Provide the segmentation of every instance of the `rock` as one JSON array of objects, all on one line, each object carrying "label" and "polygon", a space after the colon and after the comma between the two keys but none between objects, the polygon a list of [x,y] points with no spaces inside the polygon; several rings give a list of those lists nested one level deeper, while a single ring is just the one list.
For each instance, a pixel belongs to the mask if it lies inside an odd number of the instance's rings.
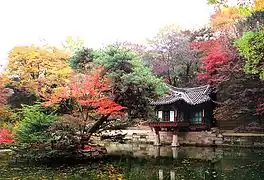
[{"label": "rock", "polygon": [[223,138],[223,135],[222,134],[218,134],[217,137],[219,138]]},{"label": "rock", "polygon": [[224,143],[223,142],[222,140],[218,141],[220,140],[216,140],[215,143],[216,145],[220,145]]},{"label": "rock", "polygon": [[94,157],[101,156],[107,154],[107,152],[106,148],[101,146],[85,145],[83,150],[80,150],[79,152],[87,157]]}]

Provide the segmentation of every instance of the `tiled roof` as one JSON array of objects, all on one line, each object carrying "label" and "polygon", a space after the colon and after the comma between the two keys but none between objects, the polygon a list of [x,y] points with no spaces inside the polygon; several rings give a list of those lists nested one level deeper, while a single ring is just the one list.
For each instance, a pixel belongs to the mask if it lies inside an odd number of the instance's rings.
[{"label": "tiled roof", "polygon": [[191,105],[195,105],[200,104],[207,101],[210,101],[210,90],[211,90],[209,85],[202,86],[198,87],[190,88],[178,88],[168,85],[169,91],[169,95],[167,94],[154,101],[151,101],[151,105],[159,105],[170,104],[180,100],[182,100]]}]

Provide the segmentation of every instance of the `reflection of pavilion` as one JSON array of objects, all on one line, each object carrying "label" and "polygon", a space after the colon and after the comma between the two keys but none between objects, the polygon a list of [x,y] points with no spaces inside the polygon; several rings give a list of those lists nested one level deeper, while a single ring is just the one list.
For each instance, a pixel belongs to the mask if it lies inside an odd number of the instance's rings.
[{"label": "reflection of pavilion", "polygon": [[223,149],[219,148],[199,147],[182,147],[160,146],[154,146],[150,144],[135,144],[133,143],[129,144],[111,143],[109,144],[104,144],[105,148],[106,147],[109,154],[116,154],[114,153],[120,154],[120,152],[125,153],[131,154],[135,157],[156,157],[154,158],[161,157],[172,157],[175,159],[180,156],[185,158],[192,159],[213,160],[222,158],[223,154]]},{"label": "reflection of pavilion", "polygon": [[209,161],[214,160],[212,161],[222,158],[223,154],[223,149],[218,148],[194,147],[177,147],[165,146],[167,147],[159,146],[153,146],[154,151],[153,149],[152,153],[149,153],[149,155],[156,158],[161,157],[173,157],[173,159],[177,159],[179,156],[190,159],[194,159],[209,160]]},{"label": "reflection of pavilion", "polygon": [[[176,180],[176,174],[175,170],[170,170],[170,180]],[[164,171],[161,169],[159,169],[158,176],[159,180],[163,180],[164,178]]]},{"label": "reflection of pavilion", "polygon": [[[215,174],[218,170],[216,168],[220,162],[220,167],[222,166],[221,163],[224,155],[225,150],[221,148],[199,147],[182,147],[160,146],[154,146],[150,144],[129,144],[111,143],[106,146],[108,153],[114,155],[126,154],[142,160],[143,159],[150,162],[153,167],[145,167],[145,171],[156,172],[150,177],[154,177],[157,179],[169,179],[173,180],[176,179],[180,179],[184,176],[189,176],[188,171],[195,172],[191,175],[195,174],[198,179],[211,179]],[[183,164],[188,164],[193,160],[198,160],[197,166],[191,166],[196,169],[186,169],[186,166],[183,166]],[[202,167],[199,163],[201,162],[206,165]],[[140,168],[142,167],[141,161],[140,162]]]},{"label": "reflection of pavilion", "polygon": [[[175,160],[178,156],[179,148],[175,147],[171,147],[172,152],[172,156]],[[160,146],[159,148],[159,146],[155,146],[154,149],[154,157],[156,158],[161,156]]]},{"label": "reflection of pavilion", "polygon": [[[203,179],[207,179],[208,178],[210,179],[216,175],[215,163],[219,161],[220,157],[216,157],[218,153],[223,155],[223,151],[219,151],[217,152],[216,148],[199,148],[196,147],[192,148],[188,147],[188,149],[193,149],[193,151],[187,151],[181,152],[182,148],[178,147],[172,147],[170,148],[171,150],[173,159],[177,159],[179,157],[177,156],[182,157],[183,153],[186,157],[186,159],[200,159],[207,160],[208,164],[210,161],[210,166],[208,170],[203,169],[202,174],[201,173]],[[157,175],[158,179],[161,180],[167,179],[174,180],[178,179],[178,177],[179,173],[177,169],[169,169],[163,168],[165,169],[159,169]],[[162,147],[158,146],[154,146],[154,157],[157,158],[168,157],[164,154],[165,153],[161,151]],[[195,151],[196,148],[199,151]],[[212,150],[208,152],[208,149]]]}]

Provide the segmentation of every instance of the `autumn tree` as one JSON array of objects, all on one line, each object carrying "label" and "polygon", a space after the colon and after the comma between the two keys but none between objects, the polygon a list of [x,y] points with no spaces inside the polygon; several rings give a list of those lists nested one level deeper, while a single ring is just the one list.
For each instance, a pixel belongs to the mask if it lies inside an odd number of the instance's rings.
[{"label": "autumn tree", "polygon": [[263,10],[264,10],[264,4],[263,0],[254,0],[254,10],[258,11]]},{"label": "autumn tree", "polygon": [[12,94],[10,90],[7,88],[6,87],[6,83],[7,85],[8,81],[5,77],[4,75],[0,75],[0,108],[4,106],[7,102],[7,98]]},{"label": "autumn tree", "polygon": [[256,113],[257,105],[256,103],[258,98],[262,97],[263,89],[263,84],[257,76],[245,74],[243,70],[244,63],[244,59],[240,57],[237,51],[232,45],[232,41],[224,36],[220,37],[219,39],[195,42],[192,45],[192,47],[197,49],[200,53],[201,57],[200,59],[201,63],[201,72],[198,73],[198,79],[204,83],[210,83],[214,87],[217,94],[217,107],[214,112],[214,117],[218,120],[223,120],[236,121],[241,123],[259,119]]},{"label": "autumn tree", "polygon": [[0,128],[0,145],[3,144],[9,144],[15,142],[14,138],[13,140],[13,135],[10,131],[6,129]]},{"label": "autumn tree", "polygon": [[83,147],[85,142],[89,141],[91,135],[99,129],[105,123],[107,123],[109,116],[119,116],[124,114],[120,111],[125,108],[114,102],[111,98],[111,94],[112,90],[110,82],[106,77],[102,77],[102,69],[99,69],[94,72],[84,75],[80,75],[71,79],[70,83],[56,92],[52,96],[48,97],[46,105],[47,106],[58,103],[64,103],[69,100],[71,101],[71,110],[73,115],[77,116],[76,122],[79,128],[75,135],[80,136],[80,143]]},{"label": "autumn tree", "polygon": [[231,38],[234,37],[238,37],[239,35],[239,33],[236,26],[236,23],[245,17],[249,15],[250,15],[250,11],[245,8],[239,7],[221,7],[212,15],[210,20],[211,24],[211,25],[215,31],[219,31],[220,32],[226,36]]},{"label": "autumn tree", "polygon": [[[261,82],[257,76],[245,74],[243,70],[243,58],[239,56],[239,55],[232,46],[228,45],[229,41],[220,41],[220,39],[209,42],[204,42],[200,43],[200,51],[204,47],[207,52],[202,56],[201,61],[202,65],[201,69],[204,70],[198,74],[198,79],[204,83],[210,83],[215,89],[217,96],[216,102],[217,106],[214,112],[214,116],[216,120],[220,120],[219,123],[224,125],[225,123],[220,121],[223,120],[232,121],[238,123],[242,123],[249,122],[254,120],[258,121],[258,116],[256,113],[257,105],[256,103],[258,98],[262,97],[263,91],[263,82]],[[229,47],[230,49],[225,48]]]},{"label": "autumn tree", "polygon": [[49,93],[54,88],[62,86],[67,83],[67,79],[71,71],[67,63],[68,58],[68,54],[56,48],[52,47],[25,46],[24,46],[19,46],[12,49],[9,54],[8,59],[8,64],[7,73],[11,81],[11,86],[20,88],[24,88],[30,92],[34,92],[42,97],[44,93]]},{"label": "autumn tree", "polygon": [[[0,78],[0,126],[7,122],[4,121],[11,119],[10,118],[12,114],[13,113],[9,112],[5,106],[7,102],[8,96],[9,98],[12,94],[11,90],[7,88],[6,87],[7,81],[5,77],[6,76],[1,75]],[[14,140],[12,136],[12,134],[8,129],[0,127],[0,144],[9,144],[14,142]]]},{"label": "autumn tree", "polygon": [[221,37],[215,40],[210,40],[197,42],[193,42],[191,46],[193,48],[197,49],[201,54],[200,63],[201,61],[201,68],[200,66],[201,71],[197,74],[198,80],[200,80],[213,85],[217,85],[217,84],[227,80],[230,76],[230,72],[235,72],[238,68],[237,64],[233,61],[237,55],[233,48],[231,46],[228,41],[225,37]]},{"label": "autumn tree", "polygon": [[89,49],[84,49],[72,56],[71,58],[72,66],[76,72],[86,73],[91,71],[95,68],[99,66],[104,67],[103,75],[111,80],[111,84],[114,102],[115,102],[127,108],[127,112],[131,118],[138,117],[146,117],[150,115],[152,111],[152,109],[149,103],[150,99],[155,97],[164,92],[164,88],[162,80],[158,78],[152,73],[151,69],[146,66],[143,61],[137,53],[134,53],[132,49],[128,48],[123,45],[115,43],[104,48],[98,51]]},{"label": "autumn tree", "polygon": [[9,106],[9,100],[13,95],[13,90],[8,88],[7,89],[8,80],[5,75],[1,74],[0,77],[0,127],[1,127],[5,126],[9,124],[12,118],[11,118],[13,114],[10,110]]},{"label": "autumn tree", "polygon": [[186,31],[185,32],[181,31],[175,26],[165,26],[157,35],[154,39],[149,40],[149,50],[148,52],[150,60],[148,60],[150,65],[156,74],[163,76],[169,84],[179,87],[184,86],[184,87],[192,85],[195,82],[191,80],[193,80],[195,76],[198,69],[198,62],[196,56],[196,52],[189,47],[190,43],[191,36],[192,36],[190,32]]}]

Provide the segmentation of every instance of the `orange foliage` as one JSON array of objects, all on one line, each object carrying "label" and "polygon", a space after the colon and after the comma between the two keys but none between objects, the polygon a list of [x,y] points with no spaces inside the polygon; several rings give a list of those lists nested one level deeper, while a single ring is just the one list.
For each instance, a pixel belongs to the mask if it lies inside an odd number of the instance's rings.
[{"label": "orange foliage", "polygon": [[58,103],[64,100],[71,98],[75,100],[78,104],[77,111],[82,112],[86,111],[86,112],[99,114],[102,115],[110,115],[108,114],[117,115],[122,115],[123,113],[119,112],[124,108],[110,99],[109,95],[110,89],[111,91],[110,83],[107,78],[102,78],[101,73],[102,69],[98,69],[93,73],[81,76],[76,76],[71,79],[71,81],[67,87],[62,88],[58,91],[48,98],[47,106],[53,104]]},{"label": "orange foliage", "polygon": [[6,102],[7,98],[10,94],[10,90],[7,88],[5,88],[5,83],[6,85],[5,78],[2,76],[0,76],[0,106],[3,106]]},{"label": "orange foliage", "polygon": [[216,11],[214,15],[211,16],[211,24],[213,28],[213,29],[218,30],[226,30],[231,28],[237,20],[238,20],[245,16],[241,13],[240,12],[238,8],[232,7],[224,7],[226,8],[222,8]]}]

